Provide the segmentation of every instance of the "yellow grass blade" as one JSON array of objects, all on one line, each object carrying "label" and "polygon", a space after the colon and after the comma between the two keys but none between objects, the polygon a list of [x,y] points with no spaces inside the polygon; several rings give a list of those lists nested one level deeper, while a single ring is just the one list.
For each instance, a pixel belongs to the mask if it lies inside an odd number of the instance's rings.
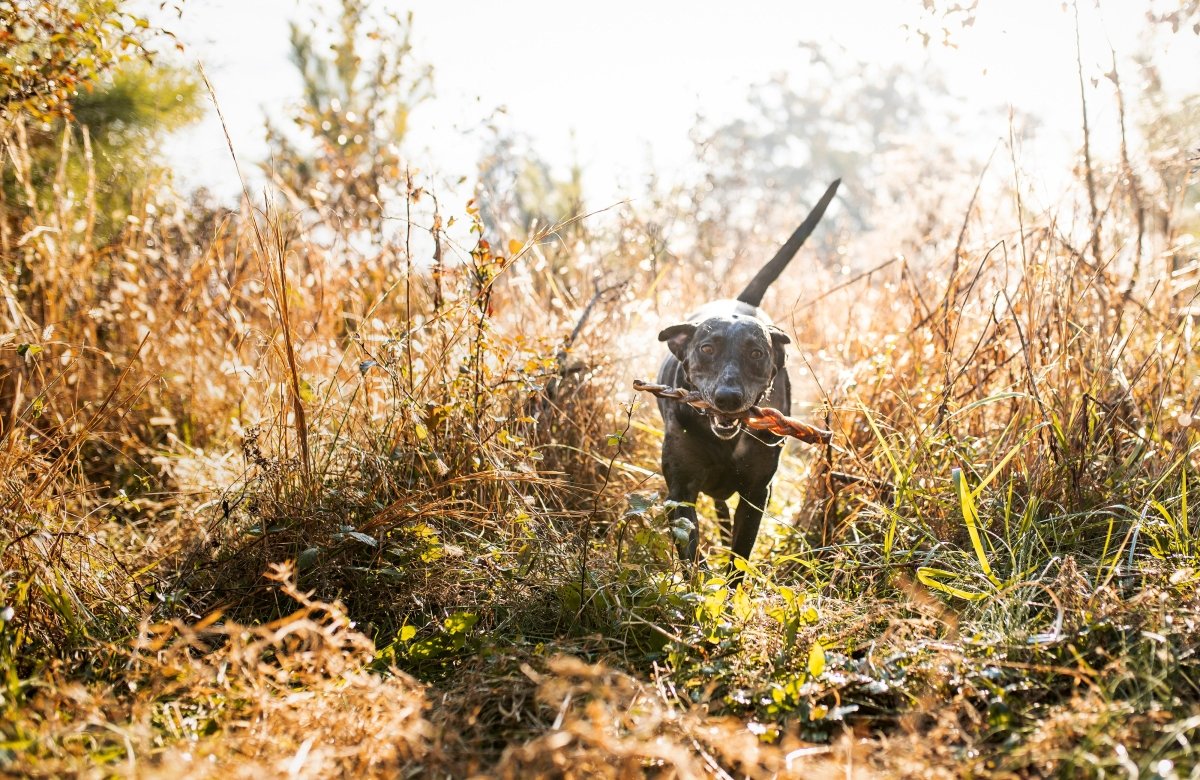
[{"label": "yellow grass blade", "polygon": [[981,569],[991,582],[996,585],[1000,585],[1000,581],[994,576],[984,548],[979,531],[979,521],[973,493],[967,485],[967,481],[961,469],[952,469],[952,475],[959,498],[964,520]]},{"label": "yellow grass blade", "polygon": [[1009,462],[1029,441],[1042,428],[1048,423],[1040,423],[1031,427],[1026,433],[1020,442],[1017,443],[979,484],[974,489],[972,493],[975,498],[979,496],[984,488],[992,481]]},{"label": "yellow grass blade", "polygon": [[916,572],[918,580],[923,584],[932,589],[960,598],[971,601],[978,601],[986,598],[988,594],[975,591],[968,591],[943,581],[943,579],[951,579],[956,577],[955,573],[946,570],[929,567],[919,567]]},{"label": "yellow grass blade", "polygon": [[895,480],[898,484],[901,481],[902,473],[895,456],[890,447],[877,426],[870,411],[862,401],[858,399],[858,404],[861,411],[866,419],[869,426],[879,442],[880,446],[891,466]]}]

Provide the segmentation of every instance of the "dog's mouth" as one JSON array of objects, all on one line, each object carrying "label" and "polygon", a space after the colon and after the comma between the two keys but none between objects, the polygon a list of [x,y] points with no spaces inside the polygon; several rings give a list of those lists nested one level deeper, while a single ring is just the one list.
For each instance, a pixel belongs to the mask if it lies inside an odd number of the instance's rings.
[{"label": "dog's mouth", "polygon": [[740,419],[720,414],[716,412],[710,412],[709,416],[711,429],[718,438],[725,440],[731,439],[737,435],[741,428],[742,422]]}]

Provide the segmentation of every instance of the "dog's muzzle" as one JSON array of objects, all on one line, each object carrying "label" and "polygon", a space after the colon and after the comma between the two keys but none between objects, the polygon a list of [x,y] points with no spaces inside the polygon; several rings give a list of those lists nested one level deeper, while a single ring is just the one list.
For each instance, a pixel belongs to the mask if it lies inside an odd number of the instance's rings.
[{"label": "dog's muzzle", "polygon": [[713,432],[719,439],[726,440],[734,438],[740,431],[743,423],[740,419],[723,415],[712,410],[709,414],[710,426]]}]

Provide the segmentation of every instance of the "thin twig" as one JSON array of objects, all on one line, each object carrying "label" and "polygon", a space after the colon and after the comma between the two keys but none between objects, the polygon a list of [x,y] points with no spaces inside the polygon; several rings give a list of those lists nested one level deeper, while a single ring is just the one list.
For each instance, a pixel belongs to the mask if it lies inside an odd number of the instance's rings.
[{"label": "thin twig", "polygon": [[1102,257],[1100,235],[1100,218],[1096,194],[1095,180],[1090,147],[1090,131],[1087,106],[1085,81],[1083,71],[1079,23],[1078,1],[1072,3],[1074,17],[1077,72],[1080,91],[1083,139],[1083,150],[1085,169],[1085,177],[1091,217],[1091,246],[1094,262],[1099,267],[1102,263]]}]

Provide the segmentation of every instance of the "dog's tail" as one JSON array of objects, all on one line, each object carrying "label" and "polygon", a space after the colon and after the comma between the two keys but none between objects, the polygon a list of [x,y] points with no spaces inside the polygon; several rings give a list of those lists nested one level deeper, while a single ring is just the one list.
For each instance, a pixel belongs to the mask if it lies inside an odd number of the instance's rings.
[{"label": "dog's tail", "polygon": [[776,280],[823,217],[824,212],[836,193],[841,181],[839,178],[832,183],[804,221],[773,257],[755,276],[738,296],[737,300],[753,306],[759,306],[768,287]]}]

